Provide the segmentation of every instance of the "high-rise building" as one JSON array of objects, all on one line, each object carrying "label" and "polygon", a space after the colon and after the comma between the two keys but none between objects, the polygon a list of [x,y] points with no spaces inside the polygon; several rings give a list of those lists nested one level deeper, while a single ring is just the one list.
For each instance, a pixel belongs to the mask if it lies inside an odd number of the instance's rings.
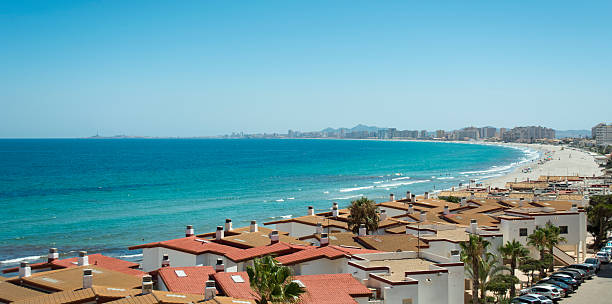
[{"label": "high-rise building", "polygon": [[502,138],[504,141],[513,142],[532,142],[538,139],[555,139],[555,131],[552,129],[539,126],[528,126],[526,127],[516,127],[503,133]]},{"label": "high-rise building", "polygon": [[468,139],[478,139],[479,137],[479,129],[475,127],[467,127],[457,131],[457,139],[461,140]]},{"label": "high-rise building", "polygon": [[479,137],[482,138],[490,138],[495,137],[495,134],[497,129],[493,127],[484,127],[479,129]]},{"label": "high-rise building", "polygon": [[420,133],[420,138],[426,138],[428,137],[427,132],[427,130],[421,130]]},{"label": "high-rise building", "polygon": [[436,130],[436,138],[444,138],[445,136],[445,131],[443,130]]},{"label": "high-rise building", "polygon": [[597,145],[612,145],[612,124],[608,125],[604,123],[600,123],[592,128],[592,136],[594,140],[595,140]]}]

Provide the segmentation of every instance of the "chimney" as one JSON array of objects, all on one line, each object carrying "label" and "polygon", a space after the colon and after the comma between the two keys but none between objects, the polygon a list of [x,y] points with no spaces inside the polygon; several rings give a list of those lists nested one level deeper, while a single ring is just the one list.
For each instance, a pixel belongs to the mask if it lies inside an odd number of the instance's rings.
[{"label": "chimney", "polygon": [[470,222],[470,232],[472,233],[476,233],[477,231],[478,226],[477,221],[476,219],[471,219]]},{"label": "chimney", "polygon": [[269,235],[270,241],[271,239],[271,244],[274,244],[279,242],[279,234],[277,230],[273,230]]},{"label": "chimney", "polygon": [[411,193],[412,192],[408,191],[406,193],[406,199],[410,202],[411,197]]},{"label": "chimney", "polygon": [[170,266],[170,262],[168,254],[163,254],[162,260],[161,267],[168,267]]},{"label": "chimney", "polygon": [[429,192],[425,192],[424,195],[424,199],[429,199]]},{"label": "chimney", "polygon": [[232,223],[231,219],[226,219],[225,222],[225,230],[229,232],[230,231],[232,230]]},{"label": "chimney", "polygon": [[249,231],[252,232],[258,232],[258,226],[256,220],[252,220],[250,224],[250,228]]},{"label": "chimney", "polygon": [[411,202],[416,202],[416,195],[415,194],[411,194]]},{"label": "chimney", "polygon": [[366,236],[367,232],[367,230],[365,224],[360,224],[359,228],[359,232],[358,235],[361,236]]},{"label": "chimney", "polygon": [[224,233],[223,226],[217,226],[217,229],[215,235],[215,239],[218,241],[224,238]]},{"label": "chimney", "polygon": [[462,197],[460,202],[460,206],[463,207],[467,206],[467,199],[464,197]]},{"label": "chimney", "polygon": [[518,202],[519,207],[523,207],[524,198],[522,196],[519,200],[519,204]]},{"label": "chimney", "polygon": [[450,206],[446,205],[445,204],[443,214],[446,215],[450,214],[449,207]]},{"label": "chimney", "polygon": [[421,211],[420,216],[420,220],[421,222],[426,221],[426,216],[427,212],[423,211]]},{"label": "chimney", "polygon": [[92,269],[84,269],[83,272],[83,289],[85,289],[92,288],[93,282],[93,276]]},{"label": "chimney", "polygon": [[383,208],[380,212],[380,216],[379,214],[380,220],[381,222],[387,219],[387,216],[385,208],[384,210]]},{"label": "chimney", "polygon": [[453,192],[455,191],[455,187],[453,186],[451,189],[452,193]]},{"label": "chimney", "polygon": [[217,290],[216,291],[215,281],[213,280],[209,280],[205,282],[205,300],[209,300],[214,298],[216,294]]},{"label": "chimney", "polygon": [[89,265],[88,257],[87,255],[87,251],[81,251],[79,252],[78,261],[78,266],[84,266]]},{"label": "chimney", "polygon": [[149,274],[142,276],[142,293],[143,295],[151,293],[153,289],[153,284],[151,275],[147,275]]},{"label": "chimney", "polygon": [[334,217],[338,217],[339,214],[337,205],[334,205],[332,209],[332,216]]},{"label": "chimney", "polygon": [[337,202],[333,202],[333,207],[339,208],[338,207],[338,203]]},{"label": "chimney", "polygon": [[30,265],[26,262],[21,262],[19,268],[19,276],[20,278],[27,277],[31,276],[31,269]]},{"label": "chimney", "polygon": [[329,245],[329,241],[328,234],[326,233],[322,233],[321,236],[320,242],[320,246],[325,246]]},{"label": "chimney", "polygon": [[414,211],[413,204],[409,204],[408,209],[408,213],[410,214],[414,213]]},{"label": "chimney", "polygon": [[217,258],[215,268],[215,272],[224,272],[224,266],[223,259],[221,258]]},{"label": "chimney", "polygon": [[578,211],[577,206],[577,204],[572,204],[570,211],[575,212],[577,212]]},{"label": "chimney", "polygon": [[390,194],[390,201],[395,201],[395,199],[394,194]]},{"label": "chimney", "polygon": [[315,215],[314,208],[313,206],[308,206],[308,214],[309,216],[313,216]]},{"label": "chimney", "polygon": [[186,227],[186,231],[185,233],[186,237],[190,237],[195,235],[194,230],[192,225],[187,225]]},{"label": "chimney", "polygon": [[48,263],[50,263],[58,259],[59,258],[59,254],[57,248],[51,248],[49,249],[48,258]]}]

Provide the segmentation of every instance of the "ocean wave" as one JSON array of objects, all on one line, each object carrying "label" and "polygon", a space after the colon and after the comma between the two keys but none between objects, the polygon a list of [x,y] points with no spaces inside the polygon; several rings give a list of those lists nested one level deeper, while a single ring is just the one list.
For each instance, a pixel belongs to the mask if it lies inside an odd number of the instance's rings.
[{"label": "ocean wave", "polygon": [[439,180],[444,180],[455,179],[455,177],[451,177],[453,176],[449,177],[442,177],[436,178]]},{"label": "ocean wave", "polygon": [[346,200],[354,198],[356,198],[364,196],[363,194],[356,194],[358,195],[353,195],[344,197],[340,197],[329,199],[332,200]]},{"label": "ocean wave", "polygon": [[392,178],[391,180],[402,180],[409,179],[412,177],[400,177],[396,178]]},{"label": "ocean wave", "polygon": [[141,257],[144,255],[142,254],[134,254],[130,255],[122,255],[116,256],[119,258],[128,258]]},{"label": "ocean wave", "polygon": [[364,187],[347,188],[338,190],[341,192],[351,192],[361,190],[367,189],[371,189],[375,187],[373,186],[362,186]]},{"label": "ocean wave", "polygon": [[0,261],[0,264],[6,265],[7,264],[18,264],[22,262],[27,261],[37,260],[42,258],[45,256],[41,256],[37,255],[38,256],[33,256],[23,257],[19,258],[11,259]]},{"label": "ocean wave", "polygon": [[278,217],[285,219],[290,219],[292,217],[291,213],[290,215],[286,215],[280,216]]},{"label": "ocean wave", "polygon": [[401,182],[385,184],[376,187],[386,188],[387,189],[391,188],[396,187],[420,183],[430,182],[430,180],[417,180],[419,181]]}]

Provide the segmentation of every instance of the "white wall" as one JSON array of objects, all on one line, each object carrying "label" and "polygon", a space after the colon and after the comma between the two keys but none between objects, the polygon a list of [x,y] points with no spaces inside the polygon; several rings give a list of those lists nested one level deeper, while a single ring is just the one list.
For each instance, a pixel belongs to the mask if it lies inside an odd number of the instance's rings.
[{"label": "white wall", "polygon": [[345,258],[341,258],[332,260],[325,258],[321,258],[319,259],[293,265],[291,267],[296,275],[304,275],[327,274],[332,274],[347,273],[347,264],[348,260]]},{"label": "white wall", "polygon": [[161,268],[161,261],[164,254],[168,254],[170,261],[170,266],[177,267],[196,266],[196,256],[192,254],[165,248],[161,247],[157,247],[153,248],[143,248],[143,261],[142,265],[143,271],[148,272]]}]

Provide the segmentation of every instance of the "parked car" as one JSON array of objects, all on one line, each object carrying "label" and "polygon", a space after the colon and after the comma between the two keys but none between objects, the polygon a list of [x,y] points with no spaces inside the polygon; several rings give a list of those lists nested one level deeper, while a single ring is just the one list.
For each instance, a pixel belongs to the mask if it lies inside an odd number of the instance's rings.
[{"label": "parked car", "polygon": [[600,260],[603,263],[609,263],[610,261],[610,254],[606,251],[600,251],[596,253],[596,258]]},{"label": "parked car", "polygon": [[599,271],[601,267],[601,261],[597,258],[587,258],[584,263],[594,265],[596,269],[596,272],[600,272]]},{"label": "parked car", "polygon": [[536,284],[535,286],[548,286],[554,288],[558,293],[559,291],[560,297],[566,297],[567,295],[566,291],[562,288],[550,283],[544,283],[540,284]]},{"label": "parked car", "polygon": [[568,284],[569,284],[576,290],[580,284],[577,280],[573,279],[571,276],[564,274],[558,273],[560,274],[552,274],[550,277],[554,279],[560,280]]},{"label": "parked car", "polygon": [[556,288],[551,286],[545,285],[537,285],[521,290],[520,292],[522,295],[526,294],[530,294],[530,293],[542,295],[552,300],[557,300],[561,298],[561,294],[559,290]]},{"label": "parked car", "polygon": [[572,268],[568,266],[558,269],[558,271],[569,271],[574,272],[579,274],[582,280],[587,279],[588,279],[589,275],[587,270],[585,270],[577,268]]},{"label": "parked car", "polygon": [[535,298],[539,300],[542,304],[553,304],[553,301],[545,296],[537,294],[528,294],[525,296],[530,296]]},{"label": "parked car", "polygon": [[595,274],[595,268],[593,265],[589,264],[573,264],[566,267],[566,268],[582,270],[586,272],[586,278],[592,278]]},{"label": "parked car", "polygon": [[526,295],[522,295],[524,296],[517,297],[513,299],[512,299],[510,303],[514,304],[516,303],[537,304],[542,304],[542,303],[539,299],[532,296]]},{"label": "parked car", "polygon": [[584,279],[580,273],[571,269],[566,269],[568,270],[560,270],[553,273],[553,275],[556,274],[563,274],[567,275],[578,281],[579,286],[584,280]]},{"label": "parked car", "polygon": [[546,284],[544,283],[552,284],[561,288],[565,291],[565,296],[567,296],[574,291],[574,289],[572,285],[562,281],[562,280],[557,279],[548,277],[541,280],[536,283],[539,284]]},{"label": "parked car", "polygon": [[600,250],[602,251],[604,251],[608,252],[608,254],[612,255],[612,246],[606,246],[608,247],[604,247]]}]

